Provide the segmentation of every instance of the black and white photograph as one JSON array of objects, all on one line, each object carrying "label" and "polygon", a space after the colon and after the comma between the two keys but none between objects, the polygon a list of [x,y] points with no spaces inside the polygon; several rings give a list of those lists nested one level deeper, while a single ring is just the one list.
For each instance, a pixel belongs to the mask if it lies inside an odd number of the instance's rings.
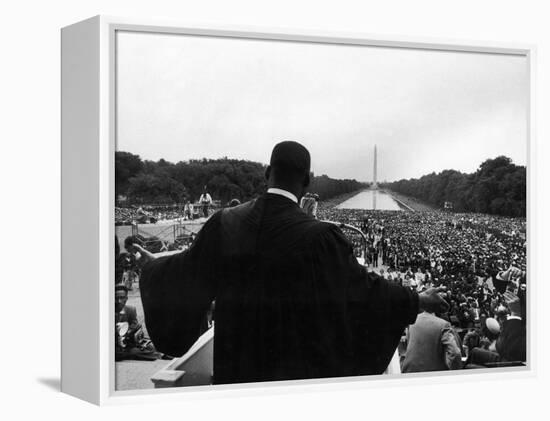
[{"label": "black and white photograph", "polygon": [[113,303],[115,391],[305,380],[395,377],[465,374],[481,370],[511,371],[529,368],[530,327],[527,219],[527,176],[529,148],[529,64],[526,55],[438,49],[179,34],[123,30],[116,31],[114,191],[115,260],[112,287]]}]

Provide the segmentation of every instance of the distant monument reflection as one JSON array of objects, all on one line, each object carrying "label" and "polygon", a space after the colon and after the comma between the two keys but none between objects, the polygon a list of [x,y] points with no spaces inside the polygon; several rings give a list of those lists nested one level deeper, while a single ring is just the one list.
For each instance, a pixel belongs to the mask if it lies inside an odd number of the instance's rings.
[{"label": "distant monument reflection", "polygon": [[369,190],[366,190],[361,192],[337,206],[336,209],[354,209],[377,210],[401,210],[401,208],[397,202],[387,193],[379,189],[377,182],[377,147],[375,144],[374,149],[373,180]]},{"label": "distant monument reflection", "polygon": [[372,189],[360,192],[356,195],[338,205],[336,209],[354,209],[377,210],[401,210],[401,209],[397,202],[388,194],[382,190],[370,190]]}]

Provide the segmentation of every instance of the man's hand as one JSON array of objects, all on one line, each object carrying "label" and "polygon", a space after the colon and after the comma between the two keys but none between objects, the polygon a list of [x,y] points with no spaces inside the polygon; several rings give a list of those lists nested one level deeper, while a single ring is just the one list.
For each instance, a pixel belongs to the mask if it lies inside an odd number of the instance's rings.
[{"label": "man's hand", "polygon": [[514,316],[520,317],[522,316],[521,311],[521,305],[519,297],[514,293],[510,291],[506,291],[504,294],[504,299],[507,306],[510,311],[511,315]]},{"label": "man's hand", "polygon": [[524,272],[518,268],[513,266],[510,266],[506,271],[500,272],[498,273],[497,278],[498,279],[507,282],[513,282],[517,285],[520,278],[526,275],[525,274]]},{"label": "man's hand", "polygon": [[446,291],[446,287],[433,287],[419,294],[419,305],[420,309],[432,313],[446,313],[449,309],[449,305],[440,294]]},{"label": "man's hand", "polygon": [[510,266],[509,271],[510,275],[510,280],[514,281],[515,280],[525,275],[524,272],[520,269],[516,267],[512,266]]},{"label": "man's hand", "polygon": [[156,256],[147,250],[145,249],[140,245],[136,243],[133,243],[132,246],[134,250],[139,252],[141,256],[141,259],[143,259],[143,264],[156,259]]}]

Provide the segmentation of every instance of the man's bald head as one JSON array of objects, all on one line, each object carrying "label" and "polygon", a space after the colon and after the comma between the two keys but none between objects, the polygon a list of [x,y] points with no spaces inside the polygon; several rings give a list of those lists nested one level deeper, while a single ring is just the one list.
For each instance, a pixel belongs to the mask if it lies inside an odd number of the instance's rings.
[{"label": "man's bald head", "polygon": [[266,172],[266,177],[269,181],[270,187],[277,187],[285,189],[292,192],[300,198],[303,194],[303,190],[309,185],[311,160],[309,152],[304,146],[297,142],[291,141],[284,141],[275,145],[272,152],[270,162]]},{"label": "man's bald head", "polygon": [[297,142],[291,141],[284,141],[277,144],[273,149],[270,161],[270,166],[278,168],[282,168],[299,172],[309,174],[311,161],[309,151],[304,146]]}]

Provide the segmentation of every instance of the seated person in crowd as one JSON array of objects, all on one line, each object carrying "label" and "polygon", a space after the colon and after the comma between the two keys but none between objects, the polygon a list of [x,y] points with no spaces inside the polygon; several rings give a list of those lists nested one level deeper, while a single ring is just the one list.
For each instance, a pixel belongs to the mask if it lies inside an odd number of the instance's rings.
[{"label": "seated person in crowd", "polygon": [[493,338],[493,342],[486,348],[481,343],[480,347],[472,349],[471,356],[469,360],[468,368],[484,367],[489,363],[518,363],[526,361],[526,329],[522,317],[520,299],[517,295],[508,290],[504,295],[510,313],[505,319],[500,322],[500,332],[497,339],[494,341],[495,333],[497,329],[491,318],[492,329],[488,326],[490,334],[493,334],[487,338]]},{"label": "seated person in crowd", "polygon": [[151,360],[156,360],[162,355],[157,353],[152,343],[145,336],[141,325],[138,320],[136,308],[126,304],[128,299],[128,290],[124,284],[119,284],[115,286],[115,360],[118,361],[126,359]]},{"label": "seated person in crowd", "polygon": [[465,355],[467,358],[467,363],[468,368],[476,368],[472,365],[481,364],[488,362],[494,362],[499,360],[499,356],[496,352],[496,341],[500,332],[500,324],[495,318],[484,318],[481,323],[481,327],[477,329],[467,332],[463,340],[463,346],[465,349]]}]

